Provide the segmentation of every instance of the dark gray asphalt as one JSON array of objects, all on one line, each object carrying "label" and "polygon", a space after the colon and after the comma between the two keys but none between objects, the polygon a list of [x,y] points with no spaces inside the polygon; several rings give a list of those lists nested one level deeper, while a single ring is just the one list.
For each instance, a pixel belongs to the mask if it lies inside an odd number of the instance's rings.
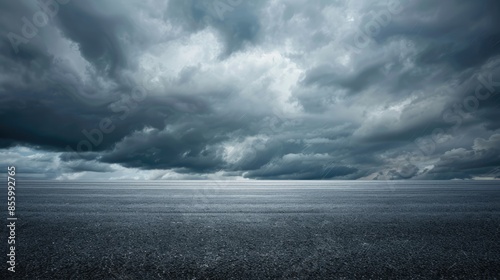
[{"label": "dark gray asphalt", "polygon": [[[500,279],[500,184],[488,182],[404,182],[390,183],[330,182],[279,182],[249,183],[193,182],[149,183],[87,183],[83,184],[19,182],[17,196],[18,210],[16,279]],[[4,267],[0,273],[0,279],[10,279],[12,275],[7,272],[6,256],[7,240],[3,229],[1,243]]]}]

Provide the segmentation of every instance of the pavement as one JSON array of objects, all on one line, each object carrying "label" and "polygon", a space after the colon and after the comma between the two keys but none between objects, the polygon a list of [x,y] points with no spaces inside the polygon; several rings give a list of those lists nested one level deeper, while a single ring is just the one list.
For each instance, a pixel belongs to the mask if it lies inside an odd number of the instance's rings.
[{"label": "pavement", "polygon": [[17,216],[16,235],[16,273],[7,272],[7,244],[6,231],[2,231],[2,252],[4,267],[0,272],[0,279],[500,279],[500,184],[493,182],[400,182],[393,183],[308,181],[219,182],[190,181],[161,183],[155,182],[75,183],[19,182],[16,195]]}]

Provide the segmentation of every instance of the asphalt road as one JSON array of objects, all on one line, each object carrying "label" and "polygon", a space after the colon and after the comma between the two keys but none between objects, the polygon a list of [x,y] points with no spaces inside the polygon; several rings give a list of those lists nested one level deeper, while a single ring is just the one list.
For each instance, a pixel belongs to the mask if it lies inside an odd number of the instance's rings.
[{"label": "asphalt road", "polygon": [[7,272],[7,231],[2,229],[2,262],[1,279],[487,279],[500,279],[500,184],[489,182],[399,182],[395,183],[349,182],[258,182],[254,183],[192,182],[161,183],[53,183],[19,182],[17,190],[16,273]]}]

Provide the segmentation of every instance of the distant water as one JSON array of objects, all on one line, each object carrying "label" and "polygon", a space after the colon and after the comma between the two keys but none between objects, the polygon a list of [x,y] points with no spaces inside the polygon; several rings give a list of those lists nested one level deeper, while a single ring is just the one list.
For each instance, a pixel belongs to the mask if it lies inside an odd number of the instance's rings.
[{"label": "distant water", "polygon": [[[500,279],[500,183],[491,181],[418,181],[391,182],[325,181],[211,181],[95,182],[53,182],[19,181],[17,189],[17,226],[16,277],[20,279],[361,279]],[[6,261],[7,247],[6,235],[2,235],[2,254]],[[12,276],[4,267],[0,279]],[[3,212],[7,218],[6,205]],[[0,199],[6,199],[3,192]]]}]

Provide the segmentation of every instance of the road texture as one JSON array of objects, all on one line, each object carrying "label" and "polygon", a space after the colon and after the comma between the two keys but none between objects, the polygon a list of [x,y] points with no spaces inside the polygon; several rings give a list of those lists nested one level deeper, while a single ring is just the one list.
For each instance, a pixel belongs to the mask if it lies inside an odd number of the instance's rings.
[{"label": "road texture", "polygon": [[8,273],[6,261],[7,247],[6,230],[2,230],[2,252],[4,267],[0,273],[0,279],[500,279],[500,184],[493,182],[339,182],[317,181],[311,182],[283,181],[234,182],[180,181],[176,182],[123,182],[107,183],[19,182],[17,189],[16,273]]}]

